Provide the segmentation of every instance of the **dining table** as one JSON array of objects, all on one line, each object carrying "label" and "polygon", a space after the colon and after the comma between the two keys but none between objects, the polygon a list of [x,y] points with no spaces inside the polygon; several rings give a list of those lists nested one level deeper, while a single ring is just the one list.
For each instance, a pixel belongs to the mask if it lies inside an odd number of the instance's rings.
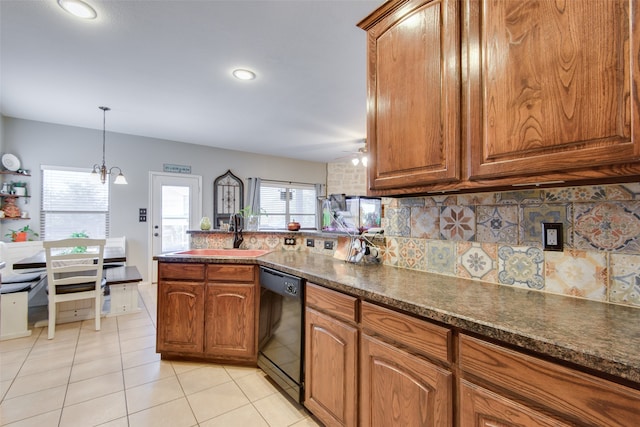
[{"label": "dining table", "polygon": [[[44,250],[42,250],[33,255],[13,263],[13,270],[28,269],[35,269],[46,268],[46,255]],[[121,263],[126,262],[126,254],[122,247],[109,246],[104,248],[103,263],[106,267],[108,264]]]}]

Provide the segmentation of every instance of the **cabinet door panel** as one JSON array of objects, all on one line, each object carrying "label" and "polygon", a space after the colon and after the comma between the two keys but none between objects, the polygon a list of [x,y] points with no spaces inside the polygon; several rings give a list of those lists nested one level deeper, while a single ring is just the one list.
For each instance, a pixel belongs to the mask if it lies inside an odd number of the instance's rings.
[{"label": "cabinet door panel", "polygon": [[639,15],[636,2],[629,0],[599,0],[560,2],[548,0],[506,1],[470,0],[464,40],[467,44],[466,89],[468,100],[465,111],[469,126],[468,145],[471,161],[470,178],[502,177],[566,171],[610,164],[630,162],[640,158],[640,142],[636,137],[639,123],[638,98],[632,95],[636,90],[638,75],[637,65],[639,33],[636,28]]},{"label": "cabinet door panel", "polygon": [[640,391],[627,387],[572,369],[524,354],[469,336],[461,334],[459,341],[459,365],[465,372],[488,381],[504,390],[511,390],[513,394],[547,408],[556,413],[561,413],[590,425],[601,425],[626,427],[637,426],[640,419]]},{"label": "cabinet door panel", "polygon": [[460,395],[460,425],[467,427],[562,427],[568,425],[489,391],[481,388],[464,380],[461,380]]},{"label": "cabinet door panel", "polygon": [[221,356],[237,356],[252,357],[255,353],[255,323],[256,315],[255,284],[208,284],[206,292],[205,343],[205,353]]},{"label": "cabinet door panel", "polygon": [[361,341],[361,424],[365,427],[408,426],[439,427],[452,425],[451,402],[452,384],[452,374],[418,357],[363,334]]},{"label": "cabinet door panel", "polygon": [[157,351],[201,353],[203,349],[204,303],[204,282],[181,282],[161,281],[158,286],[158,318],[163,320],[158,322],[157,341]]},{"label": "cabinet door panel", "polygon": [[358,333],[357,329],[345,323],[322,314],[312,309],[307,308],[305,319],[305,373],[305,406],[311,411],[327,426],[357,426],[357,341]]},{"label": "cabinet door panel", "polygon": [[369,90],[368,141],[371,157],[369,176],[371,188],[380,190],[440,182],[458,181],[460,174],[459,147],[459,74],[458,1],[436,1],[414,0],[369,28],[362,27],[368,31]]}]

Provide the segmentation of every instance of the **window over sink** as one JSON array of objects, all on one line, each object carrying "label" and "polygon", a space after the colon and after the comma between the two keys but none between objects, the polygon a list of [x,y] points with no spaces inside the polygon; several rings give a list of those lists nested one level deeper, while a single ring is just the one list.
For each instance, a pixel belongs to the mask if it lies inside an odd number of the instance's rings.
[{"label": "window over sink", "polygon": [[259,230],[286,230],[289,222],[296,221],[300,223],[302,229],[317,229],[318,185],[301,183],[285,183],[276,181],[260,180],[260,219]]}]

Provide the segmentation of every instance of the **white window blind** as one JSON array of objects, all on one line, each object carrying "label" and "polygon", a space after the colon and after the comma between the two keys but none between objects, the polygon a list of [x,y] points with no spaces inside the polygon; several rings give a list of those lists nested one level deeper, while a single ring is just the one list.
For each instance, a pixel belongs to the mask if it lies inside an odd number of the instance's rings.
[{"label": "white window blind", "polygon": [[295,220],[300,223],[302,229],[316,229],[317,199],[316,186],[312,184],[288,183],[273,182],[262,180],[260,186],[260,207],[263,213],[260,216],[260,229],[268,229],[279,230],[286,229],[288,223]]},{"label": "white window blind", "polygon": [[106,238],[109,234],[109,183],[103,184],[91,174],[89,170],[65,168],[52,166],[42,166],[41,228],[41,236],[43,240],[57,240],[71,237],[75,233],[85,233],[92,238]]}]

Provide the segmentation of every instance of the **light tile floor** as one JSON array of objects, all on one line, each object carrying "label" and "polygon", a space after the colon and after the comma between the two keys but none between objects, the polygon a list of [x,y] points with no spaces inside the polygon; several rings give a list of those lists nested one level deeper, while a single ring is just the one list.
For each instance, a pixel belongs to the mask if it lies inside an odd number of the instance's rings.
[{"label": "light tile floor", "polygon": [[71,323],[57,326],[55,338],[48,341],[46,328],[35,328],[29,337],[0,342],[0,425],[16,427],[80,426],[129,427],[148,426],[192,427],[237,426],[249,427],[320,426],[304,408],[287,398],[269,381],[260,369],[213,364],[162,361],[155,351],[156,288],[152,285],[140,285],[142,312],[103,319],[101,331],[95,332],[92,321]]}]

